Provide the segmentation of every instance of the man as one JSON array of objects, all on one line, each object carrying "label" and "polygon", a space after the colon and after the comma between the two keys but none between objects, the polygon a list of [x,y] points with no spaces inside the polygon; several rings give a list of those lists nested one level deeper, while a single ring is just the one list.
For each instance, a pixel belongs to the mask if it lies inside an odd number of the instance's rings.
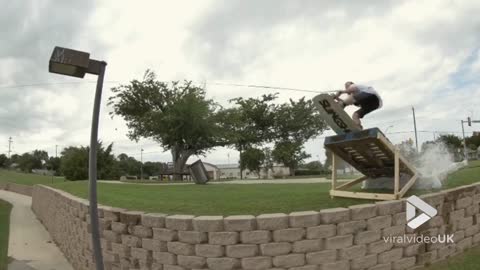
[{"label": "man", "polygon": [[[351,81],[345,82],[345,90],[341,90],[336,93],[335,98],[344,109],[346,106],[353,105],[360,107],[360,109],[354,112],[352,116],[353,121],[362,128],[360,119],[364,117],[367,114],[377,109],[381,108],[383,104],[382,100],[380,96],[374,88],[370,86],[360,85],[355,84]],[[348,94],[348,96],[345,100],[340,99],[340,94]]]}]

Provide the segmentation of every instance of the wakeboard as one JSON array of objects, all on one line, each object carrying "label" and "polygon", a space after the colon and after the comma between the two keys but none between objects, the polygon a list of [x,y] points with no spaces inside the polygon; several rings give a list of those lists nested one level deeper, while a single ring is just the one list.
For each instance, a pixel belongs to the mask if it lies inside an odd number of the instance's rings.
[{"label": "wakeboard", "polygon": [[325,122],[330,126],[332,130],[338,134],[343,134],[356,131],[360,131],[362,130],[358,125],[354,123],[350,116],[346,113],[342,107],[335,101],[333,96],[329,94],[320,94],[313,98],[313,101],[316,107],[320,111],[320,115]]}]

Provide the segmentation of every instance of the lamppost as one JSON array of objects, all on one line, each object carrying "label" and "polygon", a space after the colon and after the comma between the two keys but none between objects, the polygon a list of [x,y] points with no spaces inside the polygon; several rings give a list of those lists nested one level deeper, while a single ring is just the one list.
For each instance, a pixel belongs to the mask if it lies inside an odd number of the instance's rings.
[{"label": "lamppost", "polygon": [[140,179],[142,182],[143,178],[143,153],[144,149],[142,147],[141,149],[141,176],[140,178],[142,179]]},{"label": "lamppost", "polygon": [[97,151],[98,127],[101,99],[105,69],[107,62],[90,59],[90,54],[85,52],[59,47],[55,47],[49,62],[49,72],[81,78],[85,76],[86,73],[98,75],[93,110],[90,141],[89,162],[89,203],[91,223],[93,254],[97,270],[104,270],[100,241],[98,214],[97,201]]}]

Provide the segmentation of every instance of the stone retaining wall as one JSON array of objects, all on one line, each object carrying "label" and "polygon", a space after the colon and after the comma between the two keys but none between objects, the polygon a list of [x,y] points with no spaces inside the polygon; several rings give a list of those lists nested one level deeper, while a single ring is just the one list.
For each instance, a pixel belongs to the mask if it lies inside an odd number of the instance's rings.
[{"label": "stone retaining wall", "polygon": [[23,185],[12,183],[0,183],[0,189],[10,191],[24,195],[28,196],[32,196],[33,187],[31,186]]},{"label": "stone retaining wall", "polygon": [[[156,269],[164,270],[209,269],[217,270],[234,269],[348,270],[389,270],[412,269],[455,255],[480,242],[479,223],[480,185],[471,185],[420,197],[438,209],[438,215],[414,231],[406,226],[405,200],[382,202],[340,208],[282,214],[265,214],[257,216],[202,216],[151,214],[101,206],[99,210],[103,252],[106,269]],[[34,186],[32,208],[76,270],[94,269],[90,241],[87,201],[45,186]],[[454,234],[454,244],[422,244],[385,242],[382,237],[416,235]]]}]

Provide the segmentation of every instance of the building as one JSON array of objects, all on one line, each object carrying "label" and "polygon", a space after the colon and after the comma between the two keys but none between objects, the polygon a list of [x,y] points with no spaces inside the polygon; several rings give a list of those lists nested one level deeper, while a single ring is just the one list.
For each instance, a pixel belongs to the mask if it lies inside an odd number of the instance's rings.
[{"label": "building", "polygon": [[[275,164],[272,169],[267,170],[266,172],[265,168],[261,168],[259,176],[256,172],[252,172],[248,170],[243,170],[243,179],[267,179],[280,178],[284,178],[290,175],[290,170],[289,168],[279,164]],[[219,169],[219,179],[241,179],[240,173],[240,169],[239,164],[220,164],[215,166]]]},{"label": "building", "polygon": [[218,167],[217,166],[210,163],[204,162],[202,162],[207,172],[208,178],[211,180],[216,180],[220,179],[220,171]]}]

